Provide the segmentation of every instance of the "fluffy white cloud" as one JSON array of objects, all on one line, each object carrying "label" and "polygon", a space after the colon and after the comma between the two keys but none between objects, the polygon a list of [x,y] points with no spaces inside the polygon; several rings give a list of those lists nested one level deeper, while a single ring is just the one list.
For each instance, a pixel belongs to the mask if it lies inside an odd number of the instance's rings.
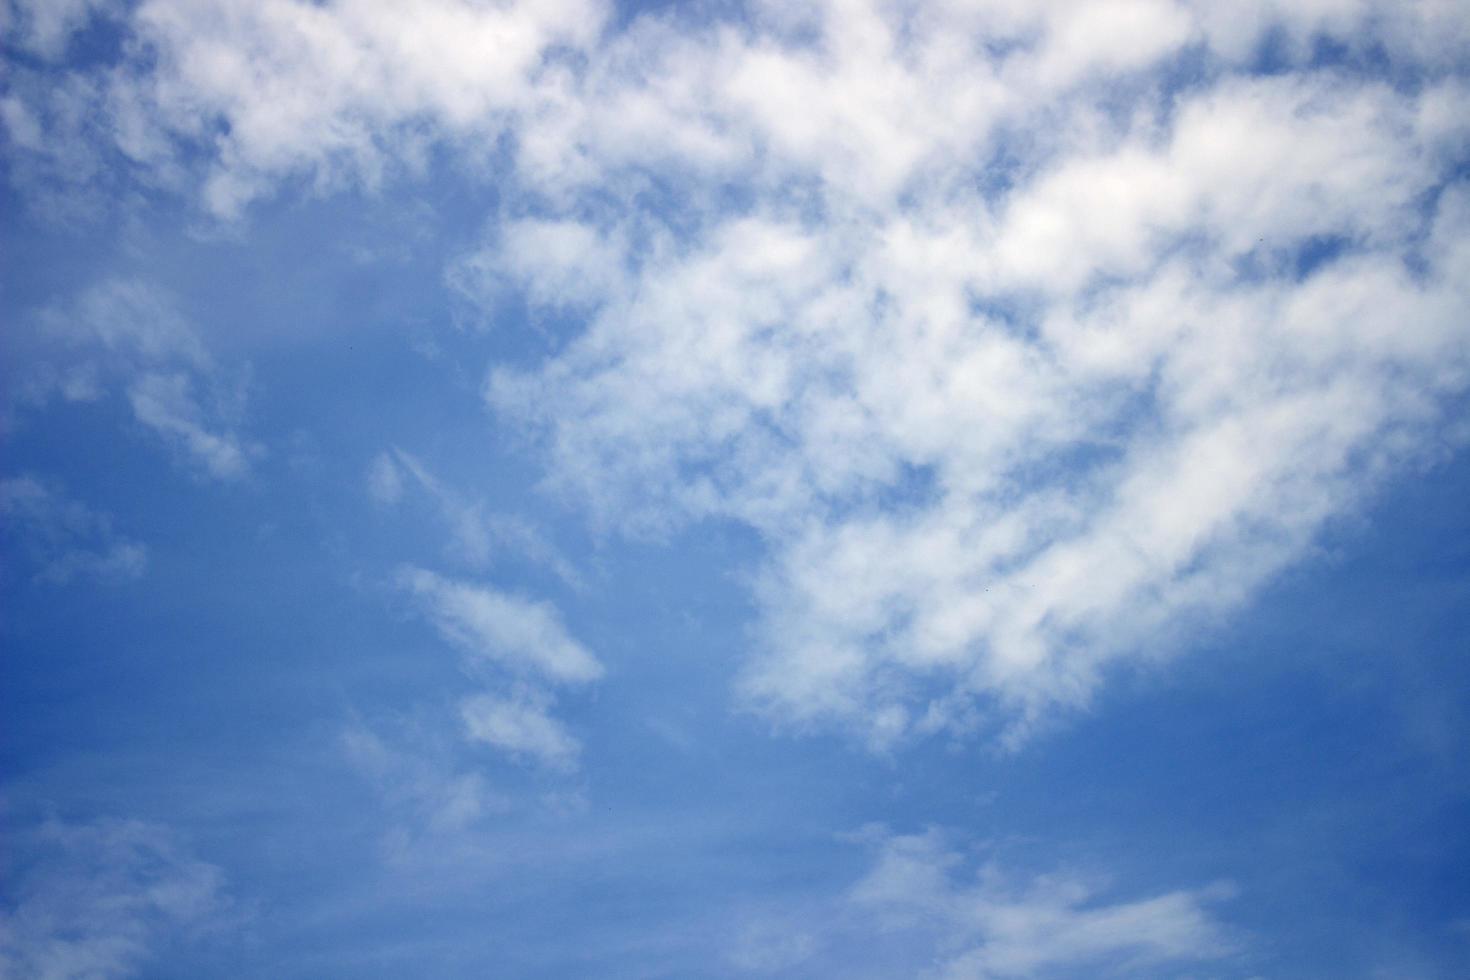
[{"label": "fluffy white cloud", "polygon": [[178,138],[209,144],[216,159],[201,188],[212,212],[232,217],[250,200],[272,192],[278,180],[304,178],[326,187],[345,181],[376,184],[390,168],[422,166],[428,143],[444,135],[491,144],[506,128],[507,117],[527,105],[535,79],[554,70],[559,51],[571,54],[598,34],[603,8],[581,0],[558,0],[528,4],[490,4],[435,0],[409,8],[384,0],[343,0],[333,3],[149,0],[132,13],[130,28],[158,62],[112,88],[124,153],[147,165],[172,164]]},{"label": "fluffy white cloud", "polygon": [[[62,126],[85,145],[108,142],[150,181],[197,189],[205,209],[225,219],[287,182],[328,190],[413,172],[433,147],[496,181],[500,204],[484,245],[446,271],[450,288],[492,306],[508,295],[589,321],[585,333],[538,368],[494,371],[486,389],[493,408],[539,433],[554,484],[607,526],[662,533],[699,519],[741,520],[770,546],[759,588],[763,626],[742,689],[778,721],[847,725],[880,745],[917,733],[985,727],[1018,738],[1062,708],[1084,704],[1107,668],[1169,653],[1194,622],[1234,608],[1405,461],[1434,448],[1444,400],[1466,387],[1470,219],[1467,207],[1470,23],[1457,3],[1362,0],[1220,4],[1175,0],[1012,2],[753,4],[739,24],[641,16],[614,30],[605,5],[435,2],[410,13],[378,0],[202,4],[151,0],[128,15],[134,42],[115,71],[70,80],[96,89],[106,118]],[[443,632],[468,649],[530,649],[555,630],[504,598],[411,569],[404,580]],[[44,157],[37,119],[63,119],[36,87],[21,86],[0,111],[18,147]],[[203,453],[186,412],[157,428]],[[568,654],[568,677],[594,661]]]},{"label": "fluffy white cloud", "polygon": [[60,980],[83,977],[123,977],[136,975],[159,950],[186,937],[223,926],[230,907],[219,868],[190,856],[166,828],[134,821],[106,821],[87,824],[70,824],[53,821],[9,835],[6,857],[18,863],[5,874],[11,900],[0,914],[0,975]]},{"label": "fluffy white cloud", "polygon": [[142,576],[147,564],[147,550],[143,544],[115,535],[107,516],[95,512],[31,475],[0,479],[0,514],[4,519],[5,531],[19,543],[21,550],[36,564],[38,580],[60,584],[81,577],[110,582],[128,581]]},{"label": "fluffy white cloud", "polygon": [[[494,371],[487,390],[493,407],[541,428],[556,484],[607,523],[654,531],[709,517],[749,522],[771,545],[761,588],[765,634],[743,689],[778,720],[850,724],[880,745],[914,732],[992,727],[1014,740],[1061,706],[1084,704],[1107,666],[1169,653],[1186,625],[1245,602],[1260,583],[1303,552],[1324,522],[1358,505],[1383,474],[1434,444],[1439,406],[1467,383],[1466,190],[1453,177],[1468,148],[1441,106],[1470,108],[1461,85],[1426,61],[1427,85],[1410,92],[1348,68],[1313,68],[1260,77],[1235,69],[1247,49],[1210,51],[1218,25],[1182,4],[1103,4],[1125,29],[1102,31],[1068,4],[1013,17],[993,3],[958,15],[889,16],[851,4],[804,26],[812,42],[716,37],[687,84],[697,90],[723,80],[738,91],[706,105],[759,149],[744,174],[750,205],[694,214],[694,235],[659,213],[604,210],[602,241],[640,241],[582,337],[537,371]],[[1370,16],[1417,22],[1434,11],[1348,5],[1300,30],[1356,33]],[[1205,44],[1203,77],[1183,86],[1140,70]],[[1017,42],[1000,54],[949,48],[960,22],[974,41]],[[1268,10],[1259,31],[1283,27]]]}]

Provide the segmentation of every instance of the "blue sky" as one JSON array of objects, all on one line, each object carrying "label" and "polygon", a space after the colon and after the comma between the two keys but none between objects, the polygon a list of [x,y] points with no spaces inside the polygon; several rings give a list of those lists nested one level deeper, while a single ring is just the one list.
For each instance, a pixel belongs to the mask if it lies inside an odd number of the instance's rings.
[{"label": "blue sky", "polygon": [[0,681],[0,975],[8,977],[877,977],[1457,978],[1470,972],[1470,650],[1470,427],[1470,11],[1458,2],[1246,2],[666,4],[173,0],[6,0],[0,258]]}]

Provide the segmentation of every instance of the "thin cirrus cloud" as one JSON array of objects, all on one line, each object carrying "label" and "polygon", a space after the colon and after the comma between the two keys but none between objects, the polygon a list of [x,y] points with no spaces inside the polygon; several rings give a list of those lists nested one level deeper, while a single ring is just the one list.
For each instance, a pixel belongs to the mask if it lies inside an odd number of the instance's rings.
[{"label": "thin cirrus cloud", "polygon": [[[778,723],[843,727],[880,746],[935,732],[986,732],[1012,744],[1063,711],[1086,705],[1107,669],[1170,652],[1191,623],[1237,609],[1388,475],[1437,450],[1445,402],[1465,388],[1470,199],[1460,173],[1470,142],[1470,95],[1455,67],[1467,49],[1468,23],[1446,4],[1217,5],[1147,0],[1070,4],[750,5],[738,27],[645,17],[616,32],[603,5],[575,2],[485,7],[441,1],[413,11],[383,3],[204,5],[152,0],[127,16],[140,56],[103,79],[114,151],[154,178],[195,193],[207,213],[232,221],[285,184],[374,187],[419,171],[435,146],[494,172],[511,221],[447,270],[451,288],[494,307],[508,296],[585,315],[586,331],[537,366],[494,369],[486,387],[490,407],[537,437],[553,484],[604,526],[661,533],[707,518],[751,525],[769,546],[756,586],[761,624],[740,686],[743,697]],[[138,417],[205,459],[217,449],[157,380]],[[460,644],[480,631],[454,587],[412,573],[409,587]],[[44,117],[48,92],[18,84],[10,117]]]},{"label": "thin cirrus cloud", "polygon": [[0,915],[0,972],[7,976],[60,978],[133,976],[157,957],[188,938],[239,925],[239,913],[233,908],[221,868],[194,858],[171,830],[160,825],[136,821],[65,822],[53,819],[15,830],[11,843],[28,856],[25,866],[7,869],[7,887],[14,899]]},{"label": "thin cirrus cloud", "polygon": [[449,554],[471,567],[482,568],[493,564],[505,556],[510,555],[544,568],[573,589],[586,589],[586,581],[576,567],[534,524],[518,516],[493,510],[481,501],[456,489],[437,476],[417,456],[395,448],[376,455],[367,469],[367,489],[370,499],[383,508],[401,504],[411,490],[417,490],[429,501],[436,516],[447,532]]},{"label": "thin cirrus cloud", "polygon": [[845,957],[856,955],[856,962],[837,968],[861,975],[921,975],[957,980],[1094,975],[1149,976],[1221,964],[1240,951],[1239,938],[1222,922],[1218,907],[1232,899],[1235,889],[1224,883],[1141,896],[1120,895],[1100,877],[1063,871],[1034,875],[1017,874],[992,861],[975,866],[946,834],[934,829],[910,835],[872,827],[856,836],[873,852],[871,862],[856,881],[834,896],[748,916],[736,930],[725,955],[745,974],[794,975],[830,970]]},{"label": "thin cirrus cloud", "polygon": [[121,391],[137,423],[193,472],[224,483],[246,477],[263,450],[239,432],[247,395],[242,378],[233,378],[212,359],[197,331],[180,312],[172,295],[140,279],[115,277],[91,285],[70,302],[41,309],[30,342],[35,345],[35,367],[12,395],[9,411],[19,417],[58,398],[73,403],[95,402]]},{"label": "thin cirrus cloud", "polygon": [[147,566],[147,546],[114,533],[111,519],[72,499],[55,486],[30,474],[0,479],[0,512],[7,534],[19,545],[12,553],[13,557],[24,555],[33,566],[36,580],[59,585],[79,579],[114,583],[128,582],[143,576]]},{"label": "thin cirrus cloud", "polygon": [[401,822],[390,836],[392,842],[412,839],[417,835],[461,835],[487,814],[505,809],[506,801],[491,790],[484,775],[477,771],[460,771],[449,764],[450,753],[437,746],[429,748],[400,743],[358,723],[347,727],[339,734],[340,747],[348,763],[370,783]]},{"label": "thin cirrus cloud", "polygon": [[467,737],[552,769],[570,770],[576,768],[581,744],[549,713],[550,699],[545,693],[530,690],[517,692],[508,697],[484,694],[471,697],[461,702],[461,715]]},{"label": "thin cirrus cloud", "polygon": [[459,711],[462,735],[471,742],[487,745],[518,761],[553,771],[572,772],[577,768],[582,745],[551,712],[555,700],[549,689],[582,686],[601,678],[605,671],[597,657],[567,631],[556,608],[548,602],[532,600],[485,585],[445,577],[421,568],[406,565],[398,571],[398,584],[444,640],[461,650],[477,675],[491,674],[489,689],[461,699]]},{"label": "thin cirrus cloud", "polygon": [[558,683],[580,684],[599,679],[605,670],[594,655],[568,633],[554,607],[545,602],[528,599],[487,586],[445,577],[419,567],[405,566],[398,571],[397,582],[442,637],[474,659],[495,664],[510,672]]},{"label": "thin cirrus cloud", "polygon": [[892,928],[940,932],[932,948],[951,949],[938,973],[953,980],[1045,976],[1064,970],[1125,964],[1131,972],[1162,965],[1215,960],[1231,952],[1234,944],[1210,907],[1231,896],[1231,888],[1221,885],[1129,899],[1103,898],[1098,884],[1070,874],[1027,876],[1019,883],[995,865],[986,865],[966,882],[962,855],[948,849],[941,835],[933,831],[917,835],[889,835],[880,839],[873,867],[849,892],[847,902]]}]

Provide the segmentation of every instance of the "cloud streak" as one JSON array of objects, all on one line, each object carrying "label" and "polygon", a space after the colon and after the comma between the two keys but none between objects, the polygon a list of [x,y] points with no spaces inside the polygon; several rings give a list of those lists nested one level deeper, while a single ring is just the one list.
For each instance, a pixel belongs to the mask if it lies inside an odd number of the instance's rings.
[{"label": "cloud streak", "polygon": [[553,573],[568,586],[580,590],[586,587],[585,581],[574,565],[531,523],[515,515],[493,511],[480,500],[471,499],[436,476],[414,455],[397,448],[377,455],[369,465],[367,476],[369,498],[382,507],[398,505],[410,488],[420,490],[433,505],[436,515],[448,530],[451,555],[473,567],[481,568],[491,565],[504,553],[514,554]]},{"label": "cloud streak", "polygon": [[0,514],[4,519],[7,533],[13,536],[36,566],[35,578],[40,581],[61,585],[79,578],[89,578],[104,582],[126,582],[142,577],[147,567],[147,549],[143,544],[118,536],[113,532],[110,519],[67,497],[56,488],[28,475],[0,480]]},{"label": "cloud streak", "polygon": [[124,393],[134,420],[198,473],[226,483],[244,478],[263,450],[237,431],[245,400],[243,383],[230,384],[224,371],[213,361],[198,333],[167,292],[136,278],[110,278],[90,286],[68,303],[50,306],[36,315],[36,329],[26,340],[37,348],[37,368],[18,386],[13,401],[18,409],[42,407],[56,397],[71,402],[96,402],[118,388]]},{"label": "cloud streak", "polygon": [[937,833],[888,837],[880,842],[875,865],[847,896],[854,907],[871,911],[886,927],[937,933],[940,965],[935,973],[951,980],[1046,976],[1077,968],[1124,967],[1126,973],[1164,964],[1215,960],[1230,951],[1232,945],[1208,906],[1229,895],[1229,889],[1214,888],[1170,892],[1141,899],[1108,901],[1082,879],[1065,875],[1042,876],[1017,885],[995,866],[986,866],[974,882],[955,881],[954,869],[962,864],[959,854],[946,850]]},{"label": "cloud streak", "polygon": [[521,762],[568,774],[577,768],[582,744],[550,713],[554,703],[550,688],[583,686],[601,678],[605,671],[599,660],[566,630],[554,606],[473,583],[447,578],[420,568],[405,566],[399,570],[397,582],[443,639],[462,651],[474,673],[493,677],[492,689],[461,699],[459,710],[460,729],[467,740],[490,746]]},{"label": "cloud streak", "polygon": [[496,664],[511,672],[563,683],[583,683],[601,678],[604,668],[588,649],[569,635],[552,605],[532,600],[484,586],[451,579],[414,566],[405,566],[398,572],[398,584],[414,599],[423,614],[444,639],[475,659]]},{"label": "cloud streak", "polygon": [[483,742],[518,757],[525,758],[552,769],[570,770],[575,768],[580,751],[580,743],[568,733],[564,726],[549,714],[549,697],[536,691],[520,691],[509,697],[479,695],[467,699],[461,703],[461,716],[467,737],[474,741]]},{"label": "cloud streak", "polygon": [[[744,974],[764,975],[849,970],[860,976],[897,974],[962,980],[1089,975],[1157,975],[1164,969],[1219,962],[1239,950],[1239,938],[1220,919],[1216,907],[1233,896],[1233,889],[1222,884],[1134,897],[1120,896],[1094,878],[1065,872],[1025,876],[990,862],[974,868],[948,837],[936,830],[905,835],[874,828],[863,835],[874,857],[859,879],[837,896],[790,907],[779,915],[751,918],[736,935],[728,957]],[[838,967],[850,955],[853,964]]]}]

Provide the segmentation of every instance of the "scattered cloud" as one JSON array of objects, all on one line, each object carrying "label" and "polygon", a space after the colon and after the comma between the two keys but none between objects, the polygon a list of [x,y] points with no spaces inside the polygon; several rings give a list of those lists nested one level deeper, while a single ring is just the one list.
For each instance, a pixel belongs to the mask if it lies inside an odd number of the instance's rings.
[{"label": "scattered cloud", "polygon": [[554,698],[546,689],[551,686],[582,685],[600,678],[605,670],[595,656],[567,632],[556,609],[549,603],[530,600],[485,586],[451,579],[407,565],[399,571],[398,582],[442,637],[465,653],[476,673],[495,685],[495,691],[471,695],[460,702],[460,718],[465,738],[497,748],[515,758],[552,770],[568,772],[576,769],[581,745],[550,713]]},{"label": "scattered cloud", "polygon": [[496,590],[488,586],[447,578],[420,568],[406,566],[399,570],[398,582],[441,636],[475,660],[495,664],[515,674],[528,675],[559,683],[583,683],[601,678],[604,668],[587,648],[569,635],[553,605]]},{"label": "scattered cloud", "polygon": [[1043,977],[1062,970],[1113,968],[1129,974],[1161,965],[1217,959],[1231,950],[1232,944],[1208,907],[1231,895],[1228,886],[1171,892],[1140,899],[1108,900],[1082,878],[1066,875],[1046,875],[1016,882],[994,866],[983,867],[972,882],[954,872],[965,865],[960,855],[947,849],[938,833],[883,838],[875,865],[847,896],[855,907],[869,910],[885,928],[939,930],[940,976],[961,980],[1007,977]]},{"label": "scattered cloud", "polygon": [[198,473],[226,482],[245,477],[262,450],[237,432],[245,401],[243,378],[232,380],[214,363],[199,336],[167,293],[141,280],[113,278],[89,287],[71,302],[46,308],[38,315],[34,337],[39,367],[19,385],[15,400],[20,407],[38,408],[56,397],[73,402],[94,402],[116,388],[124,390],[135,421],[165,444]]},{"label": "scattered cloud", "polygon": [[[879,747],[925,733],[987,731],[1012,745],[1063,710],[1085,705],[1108,668],[1171,654],[1185,631],[1241,606],[1337,516],[1357,509],[1387,473],[1436,448],[1446,404],[1470,379],[1463,315],[1470,232],[1461,168],[1468,146],[1441,106],[1470,107],[1464,88],[1406,27],[1438,17],[1431,6],[1345,8],[1339,21],[1262,11],[1255,40],[1188,4],[1148,3],[1024,13],[1000,5],[906,16],[861,4],[825,7],[789,39],[775,22],[744,41],[718,32],[663,38],[680,90],[700,92],[724,139],[759,148],[718,174],[744,188],[748,204],[701,207],[696,193],[678,217],[585,192],[565,207],[624,249],[623,274],[594,305],[587,332],[539,367],[494,369],[486,390],[492,408],[539,431],[556,486],[605,524],[660,534],[700,519],[740,520],[770,545],[758,588],[764,626],[741,687],[749,702],[784,724],[848,726]],[[1394,20],[1386,43],[1428,75],[1414,92],[1348,64],[1260,76],[1240,69],[1266,31],[1354,36],[1368,16]],[[1199,79],[1185,85],[1153,70],[1192,51],[1204,59]],[[951,43],[973,36],[1017,39],[1012,54],[990,54]],[[674,175],[653,150],[637,160],[645,173],[698,182],[697,165]],[[631,159],[603,155],[598,180],[618,182]],[[658,100],[651,81],[621,78],[622,88]],[[521,289],[534,304],[547,288],[528,273]]]},{"label": "scattered cloud", "polygon": [[106,582],[124,582],[139,578],[147,567],[147,548],[140,543],[116,535],[107,516],[95,512],[32,475],[0,479],[0,511],[7,532],[36,567],[35,576],[38,581],[62,584],[82,577]]},{"label": "scattered cloud", "polygon": [[[757,579],[761,623],[740,691],[778,724],[847,728],[878,747],[936,732],[985,732],[1010,744],[1089,699],[1108,670],[1174,653],[1183,635],[1243,605],[1327,526],[1443,437],[1443,407],[1470,379],[1463,312],[1470,300],[1469,90],[1463,80],[1470,22],[1444,2],[1213,5],[1182,0],[900,5],[846,0],[802,8],[755,2],[738,19],[696,25],[677,14],[640,16],[612,31],[612,7],[586,0],[489,6],[441,0],[406,11],[393,4],[150,0],[133,9],[122,63],[9,94],[2,115],[22,158],[49,159],[41,118],[76,145],[122,155],[139,179],[188,192],[216,220],[231,221],[284,187],[372,189],[421,172],[440,150],[496,183],[494,230],[445,272],[452,289],[492,307],[506,297],[585,320],[587,329],[540,364],[496,367],[485,388],[491,408],[538,438],[555,487],[605,526],[660,535],[703,519],[750,525],[769,546]],[[249,456],[161,367],[133,401],[140,419],[220,476]],[[506,622],[534,619],[413,570],[404,579],[437,626],[461,646],[514,647]],[[492,539],[472,508],[438,494],[460,548],[482,555]],[[395,496],[413,466],[401,453],[374,468],[379,499]],[[91,94],[69,116],[50,92]]]},{"label": "scattered cloud", "polygon": [[248,452],[232,436],[209,431],[203,410],[193,393],[191,380],[186,374],[148,374],[142,376],[129,386],[128,397],[136,419],[178,447],[210,476],[222,480],[238,479],[248,471]]},{"label": "scattered cloud", "polygon": [[484,816],[505,809],[507,802],[491,790],[485,777],[478,772],[457,770],[450,766],[448,752],[437,746],[422,747],[392,743],[362,724],[354,723],[341,732],[340,745],[349,763],[370,781],[391,807],[401,813],[412,830],[400,830],[399,837],[425,830],[433,834],[459,834],[471,827]]},{"label": "scattered cloud", "polygon": [[508,697],[477,695],[461,702],[461,716],[467,737],[475,741],[483,742],[516,756],[528,758],[548,768],[566,770],[575,768],[580,751],[580,743],[568,733],[562,724],[549,715],[550,699],[543,693],[527,689]]},{"label": "scattered cloud", "polygon": [[6,887],[11,899],[0,913],[0,972],[7,976],[47,978],[122,977],[138,975],[153,958],[172,945],[224,927],[232,915],[221,869],[192,857],[166,827],[134,821],[63,822],[52,820],[8,835]]},{"label": "scattered cloud", "polygon": [[857,956],[859,976],[891,970],[910,975],[962,980],[1089,975],[1157,976],[1166,970],[1220,961],[1238,950],[1240,940],[1219,919],[1213,908],[1234,895],[1224,884],[1136,897],[1119,896],[1085,876],[1063,873],[1020,875],[989,863],[977,868],[938,831],[903,836],[879,830],[865,835],[876,856],[867,871],[840,896],[788,908],[780,915],[753,919],[737,933],[729,955],[732,964],[748,973],[803,973],[819,969],[833,957]]},{"label": "scattered cloud", "polygon": [[[586,0],[489,5],[437,0],[409,9],[376,0],[315,5],[276,0],[260,4],[153,0],[139,6],[128,23],[148,61],[127,66],[109,85],[112,114],[118,125],[118,147],[135,164],[158,174],[178,175],[187,145],[210,145],[213,162],[196,184],[211,213],[223,218],[236,218],[251,201],[273,194],[279,181],[305,178],[321,189],[380,185],[391,173],[423,171],[434,133],[490,150],[518,114],[531,111],[599,32],[608,8]],[[197,178],[177,177],[175,183],[191,184]]]},{"label": "scattered cloud", "polygon": [[0,25],[4,26],[10,44],[33,55],[56,61],[64,56],[72,37],[99,12],[117,13],[119,5],[113,0],[6,0],[0,8]]},{"label": "scattered cloud", "polygon": [[433,505],[437,517],[444,524],[449,535],[449,554],[474,568],[484,568],[494,563],[501,555],[512,554],[549,571],[572,589],[583,590],[587,584],[578,570],[534,524],[518,516],[494,511],[483,503],[460,492],[432,473],[422,461],[410,453],[394,448],[375,457],[368,470],[368,495],[381,506],[391,506],[401,502],[408,488],[420,490]]}]

